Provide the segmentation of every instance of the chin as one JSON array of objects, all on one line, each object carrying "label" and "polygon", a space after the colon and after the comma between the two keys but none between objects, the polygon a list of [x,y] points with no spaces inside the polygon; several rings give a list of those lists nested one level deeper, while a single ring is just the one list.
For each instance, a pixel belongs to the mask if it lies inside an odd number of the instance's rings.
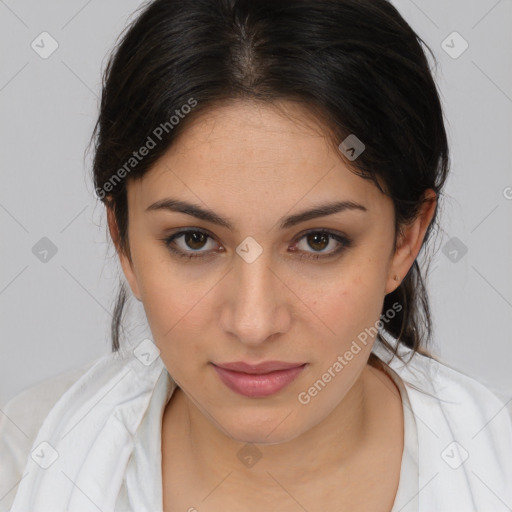
[{"label": "chin", "polygon": [[246,444],[252,444],[256,445],[265,446],[277,445],[285,443],[291,440],[298,436],[289,436],[285,434],[276,435],[272,434],[268,435],[264,433],[260,432],[241,432],[236,435],[233,438],[235,441]]},{"label": "chin", "polygon": [[283,414],[278,417],[273,418],[266,417],[265,421],[259,422],[255,418],[245,417],[245,422],[240,422],[236,417],[231,423],[227,422],[221,422],[226,429],[225,433],[234,440],[238,442],[262,445],[273,445],[285,443],[294,439],[300,435],[301,431],[297,428],[293,428],[288,424],[286,429],[286,421],[283,422]]}]

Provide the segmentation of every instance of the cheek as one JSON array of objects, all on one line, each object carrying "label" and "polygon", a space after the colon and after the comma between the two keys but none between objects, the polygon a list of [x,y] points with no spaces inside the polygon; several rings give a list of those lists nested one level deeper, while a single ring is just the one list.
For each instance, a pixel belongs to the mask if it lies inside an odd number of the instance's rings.
[{"label": "cheek", "polygon": [[204,310],[205,304],[200,300],[204,292],[200,294],[189,286],[184,291],[175,279],[148,279],[145,283],[145,293],[143,300],[147,320],[151,330],[154,342],[160,351],[160,356],[165,366],[171,375],[181,383],[187,380],[187,376],[193,373],[192,369],[200,361],[204,361],[205,355],[204,345],[205,341],[205,330],[201,326],[201,321],[198,317],[205,314]]},{"label": "cheek", "polygon": [[180,333],[186,329],[189,333],[194,325],[193,318],[204,306],[202,302],[207,291],[211,286],[205,286],[205,280],[196,274],[196,276],[186,269],[185,265],[177,266],[159,249],[153,247],[149,244],[135,256],[137,267],[138,283],[144,308],[155,342],[160,349],[167,344],[167,340],[180,338]]},{"label": "cheek", "polygon": [[309,284],[304,284],[308,291],[309,296],[313,297],[312,304],[315,312],[318,311],[321,318],[329,319],[332,324],[338,326],[357,326],[368,319],[373,319],[380,314],[384,298],[385,272],[383,266],[377,261],[369,261],[354,265],[350,268],[346,268],[337,276],[335,272],[329,279],[324,281],[322,288]]},{"label": "cheek", "polygon": [[200,334],[202,327],[198,319],[204,316],[209,303],[207,291],[211,286],[207,287],[203,285],[186,282],[179,279],[167,278],[160,276],[149,278],[144,281],[142,297],[147,318],[156,342],[160,345],[164,345],[170,341],[179,338],[186,332],[189,337],[193,339],[196,331]]},{"label": "cheek", "polygon": [[343,354],[355,344],[361,348],[361,354],[368,352],[376,334],[376,325],[381,315],[384,300],[382,267],[378,262],[369,261],[365,264],[359,265],[349,272],[344,272],[340,277],[326,281],[321,289],[311,285],[307,286],[307,293],[311,297],[310,308],[314,314],[309,316],[311,322],[307,328],[310,332],[309,337],[317,340],[319,344],[323,346],[323,350],[317,352],[318,358],[324,364],[336,360],[337,356]]}]

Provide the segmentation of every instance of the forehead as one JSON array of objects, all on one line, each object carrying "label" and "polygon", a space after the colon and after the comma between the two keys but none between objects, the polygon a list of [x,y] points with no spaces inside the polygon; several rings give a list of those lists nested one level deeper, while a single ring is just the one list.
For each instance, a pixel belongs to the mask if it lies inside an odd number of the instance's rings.
[{"label": "forehead", "polygon": [[296,103],[281,103],[278,109],[272,105],[245,101],[234,101],[199,114],[186,128],[142,180],[128,184],[131,201],[146,207],[151,202],[177,192],[212,205],[221,205],[227,201],[231,203],[254,204],[256,208],[261,208],[270,201],[291,206],[300,200],[303,205],[316,199],[356,199],[368,206],[385,198],[373,183],[358,176],[348,168],[330,141],[328,133],[306,107]]}]

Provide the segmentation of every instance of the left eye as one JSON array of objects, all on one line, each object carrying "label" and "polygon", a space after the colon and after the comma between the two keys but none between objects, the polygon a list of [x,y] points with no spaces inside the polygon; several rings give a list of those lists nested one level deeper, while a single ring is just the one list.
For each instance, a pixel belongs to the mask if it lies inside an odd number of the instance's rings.
[{"label": "left eye", "polygon": [[[346,248],[350,246],[350,240],[344,236],[328,231],[317,231],[308,232],[302,235],[298,240],[305,239],[305,245],[314,249],[314,253],[310,253],[309,255],[301,255],[302,258],[310,258],[314,259],[331,257],[336,255]],[[330,251],[325,251],[323,250],[330,245],[338,246]],[[301,244],[300,243],[295,245],[297,246]]]},{"label": "left eye", "polygon": [[[313,259],[333,257],[351,245],[351,241],[346,237],[339,234],[323,230],[314,230],[303,234],[297,238],[292,247],[291,252],[307,253],[305,255],[300,253],[299,257]],[[179,257],[190,259],[200,257],[204,257],[212,255],[212,251],[200,251],[208,245],[208,240],[214,240],[209,234],[201,230],[195,229],[193,230],[181,231],[163,239],[164,245],[173,253]],[[325,250],[329,245],[339,246],[326,252]],[[305,249],[300,248],[300,242],[305,239]],[[314,249],[312,253],[307,251],[307,247]]]}]

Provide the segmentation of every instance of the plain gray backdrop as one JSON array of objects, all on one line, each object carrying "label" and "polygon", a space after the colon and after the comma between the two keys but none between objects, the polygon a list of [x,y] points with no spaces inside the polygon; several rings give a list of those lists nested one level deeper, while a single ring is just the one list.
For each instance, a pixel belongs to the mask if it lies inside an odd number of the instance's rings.
[{"label": "plain gray backdrop", "polygon": [[[120,267],[111,246],[107,244],[104,206],[95,198],[90,173],[90,157],[83,157],[96,119],[102,74],[109,50],[141,1],[72,0],[66,1],[0,0],[0,30],[2,61],[0,72],[1,150],[0,224],[1,228],[0,272],[0,406],[20,391],[42,380],[75,368],[110,351],[110,323]],[[434,52],[440,66],[433,72],[441,91],[451,152],[452,167],[440,216],[443,229],[437,240],[439,247],[428,282],[435,327],[434,352],[442,361],[490,386],[506,397],[512,397],[512,341],[510,331],[512,320],[512,61],[510,53],[512,46],[512,4],[511,0],[393,1],[394,5]],[[140,305],[133,300],[131,336],[140,339],[150,334]]]}]

